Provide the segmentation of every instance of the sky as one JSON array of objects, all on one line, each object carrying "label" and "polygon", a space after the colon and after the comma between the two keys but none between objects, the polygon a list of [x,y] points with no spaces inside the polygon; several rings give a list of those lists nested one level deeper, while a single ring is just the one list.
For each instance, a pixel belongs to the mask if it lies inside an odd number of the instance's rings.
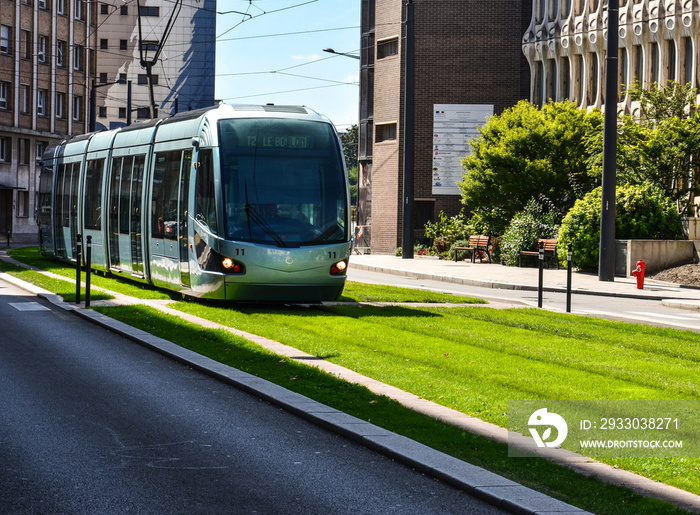
[{"label": "sky", "polygon": [[323,52],[325,48],[359,56],[360,38],[360,0],[218,0],[215,98],[229,104],[253,103],[258,105],[267,103],[305,105],[328,117],[341,132],[359,121],[359,59]]}]

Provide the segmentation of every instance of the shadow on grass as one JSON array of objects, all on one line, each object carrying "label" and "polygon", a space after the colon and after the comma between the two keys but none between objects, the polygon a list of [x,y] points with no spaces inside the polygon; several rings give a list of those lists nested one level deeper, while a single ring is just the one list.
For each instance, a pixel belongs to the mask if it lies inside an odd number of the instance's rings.
[{"label": "shadow on grass", "polygon": [[349,414],[422,443],[470,463],[480,466],[537,490],[594,513],[632,514],[637,513],[674,514],[685,512],[670,504],[638,495],[628,489],[607,484],[597,479],[584,476],[540,458],[508,458],[507,446],[464,431],[415,412],[386,397],[375,395],[364,387],[348,383],[319,370],[272,353],[246,340],[223,330],[206,329],[143,306],[97,308],[100,312],[163,338],[220,362],[260,377]]}]

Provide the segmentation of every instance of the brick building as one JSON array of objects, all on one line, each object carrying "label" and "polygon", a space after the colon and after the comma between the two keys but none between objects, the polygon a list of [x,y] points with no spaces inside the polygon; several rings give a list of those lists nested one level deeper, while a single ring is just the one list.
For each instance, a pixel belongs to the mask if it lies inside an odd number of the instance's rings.
[{"label": "brick building", "polygon": [[[414,90],[415,144],[414,163],[414,227],[416,235],[420,235],[425,222],[436,219],[442,209],[451,216],[461,210],[460,195],[454,188],[442,188],[445,181],[434,173],[436,110],[445,106],[458,112],[461,106],[491,106],[495,114],[530,96],[530,70],[522,50],[522,37],[531,22],[532,0],[444,0],[437,2],[414,0]],[[406,0],[362,0],[362,36],[360,114],[360,166],[358,212],[358,225],[371,226],[371,250],[376,253],[392,253],[401,243],[402,228],[404,103],[405,83]]]},{"label": "brick building", "polygon": [[38,175],[37,159],[49,144],[87,131],[89,78],[94,71],[95,22],[96,4],[78,0],[0,0],[0,241],[4,241],[9,232],[14,242],[36,241],[37,230],[34,218],[34,201]]}]

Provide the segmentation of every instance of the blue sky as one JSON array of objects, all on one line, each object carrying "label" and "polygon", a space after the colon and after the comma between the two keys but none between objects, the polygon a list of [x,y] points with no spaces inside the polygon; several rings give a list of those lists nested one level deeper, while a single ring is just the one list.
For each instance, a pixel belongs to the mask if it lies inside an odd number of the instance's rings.
[{"label": "blue sky", "polygon": [[230,104],[243,103],[265,103],[306,105],[329,117],[340,131],[358,122],[359,76],[359,60],[323,52],[323,48],[332,48],[337,51],[359,55],[360,39],[360,0],[219,0],[217,8],[216,87],[216,98]]}]

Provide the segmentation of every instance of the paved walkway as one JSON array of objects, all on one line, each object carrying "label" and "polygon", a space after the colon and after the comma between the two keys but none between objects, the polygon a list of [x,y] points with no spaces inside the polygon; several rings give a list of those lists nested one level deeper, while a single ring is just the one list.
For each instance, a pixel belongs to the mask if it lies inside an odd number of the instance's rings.
[{"label": "paved walkway", "polygon": [[[57,296],[0,272],[0,278],[46,298],[57,305],[183,362],[196,369],[221,379],[374,449],[391,456],[500,507],[519,513],[551,513],[564,514],[585,513],[579,509],[480,468],[448,456],[409,439],[387,431],[311,400],[261,379],[216,362],[93,311],[71,304],[66,304]],[[168,301],[146,301],[116,294],[115,304],[143,303],[202,326],[226,330],[255,342],[280,355],[303,361],[345,380],[363,385],[378,395],[385,395],[418,412],[500,442],[507,443],[507,430],[418,397],[277,342],[198,318],[167,307]],[[365,269],[466,284],[489,285],[494,288],[531,289],[537,287],[538,269],[515,269],[498,265],[447,262],[431,258],[407,260],[391,256],[353,256],[350,265]],[[551,459],[584,474],[599,477],[604,481],[629,487],[640,494],[665,500],[696,513],[700,513],[700,496],[606,465],[563,450]],[[595,277],[574,274],[574,287],[580,293],[621,295],[636,286],[630,281],[601,284]],[[685,300],[700,302],[700,290],[690,290],[671,285],[657,285],[632,295],[660,295],[666,298],[666,293],[689,294]],[[546,278],[553,283],[549,288],[560,288],[554,279],[566,285],[566,271],[547,270]],[[0,251],[0,259],[9,260],[5,252]]]}]

